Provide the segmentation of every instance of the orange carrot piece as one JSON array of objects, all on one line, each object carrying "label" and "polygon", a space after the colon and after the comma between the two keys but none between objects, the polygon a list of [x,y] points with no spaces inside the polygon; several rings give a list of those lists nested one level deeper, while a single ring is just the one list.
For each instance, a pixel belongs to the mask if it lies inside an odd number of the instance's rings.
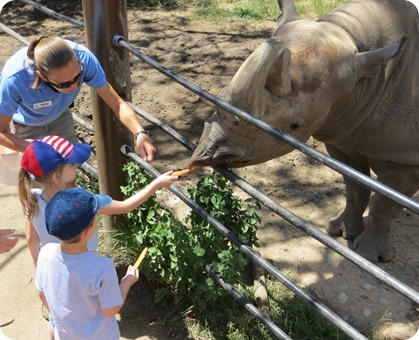
[{"label": "orange carrot piece", "polygon": [[177,171],[175,171],[170,175],[172,176],[177,177],[181,176],[190,172],[190,169],[188,168],[186,169],[181,170]]},{"label": "orange carrot piece", "polygon": [[148,251],[148,247],[145,247],[139,256],[137,260],[133,266],[134,270],[138,269],[138,268],[146,255],[147,251]]},{"label": "orange carrot piece", "polygon": [[194,171],[202,167],[196,166],[192,166],[194,167],[183,169],[184,170],[175,171],[170,175],[173,176],[178,177]]}]

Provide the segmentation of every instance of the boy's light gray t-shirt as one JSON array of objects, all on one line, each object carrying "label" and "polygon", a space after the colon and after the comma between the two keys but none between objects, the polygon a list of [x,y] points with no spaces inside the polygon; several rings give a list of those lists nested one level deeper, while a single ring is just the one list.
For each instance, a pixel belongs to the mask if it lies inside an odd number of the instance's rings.
[{"label": "boy's light gray t-shirt", "polygon": [[36,288],[45,294],[55,325],[55,339],[119,339],[120,333],[116,318],[105,316],[102,309],[110,308],[121,305],[123,301],[115,268],[112,259],[100,256],[90,251],[76,255],[72,255],[61,252],[60,244],[48,243],[41,249],[38,260],[35,279]]}]

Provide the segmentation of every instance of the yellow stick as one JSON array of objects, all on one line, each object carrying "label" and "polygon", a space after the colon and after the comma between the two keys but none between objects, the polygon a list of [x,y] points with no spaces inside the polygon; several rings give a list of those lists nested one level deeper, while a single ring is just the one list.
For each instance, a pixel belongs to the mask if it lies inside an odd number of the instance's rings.
[{"label": "yellow stick", "polygon": [[139,256],[137,260],[133,266],[134,270],[138,269],[138,268],[146,255],[147,251],[148,251],[148,247],[145,247]]}]

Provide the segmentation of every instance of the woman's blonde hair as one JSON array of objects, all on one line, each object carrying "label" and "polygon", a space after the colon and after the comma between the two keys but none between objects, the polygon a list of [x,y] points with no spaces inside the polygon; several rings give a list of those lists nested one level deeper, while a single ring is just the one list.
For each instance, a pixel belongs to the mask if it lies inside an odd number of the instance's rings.
[{"label": "woman's blonde hair", "polygon": [[[41,74],[46,75],[53,70],[61,69],[66,66],[71,62],[78,59],[77,58],[71,46],[63,39],[58,37],[46,37],[42,36],[30,42],[27,53],[28,58],[32,60],[36,70],[38,70]],[[37,89],[43,80],[35,73],[35,78],[31,88]]]},{"label": "woman's blonde hair", "polygon": [[38,215],[38,208],[39,206],[37,198],[32,192],[33,182],[35,180],[40,184],[44,186],[52,182],[52,179],[55,173],[61,173],[63,168],[64,168],[65,164],[61,164],[56,168],[50,172],[41,176],[36,177],[33,179],[32,175],[27,171],[21,168],[19,172],[18,183],[18,189],[20,202],[23,210],[25,218],[29,220]]}]

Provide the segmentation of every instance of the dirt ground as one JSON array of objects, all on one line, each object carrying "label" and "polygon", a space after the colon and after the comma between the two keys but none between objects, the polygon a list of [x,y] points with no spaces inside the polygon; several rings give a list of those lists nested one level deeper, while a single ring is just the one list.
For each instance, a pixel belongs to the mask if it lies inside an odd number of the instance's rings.
[{"label": "dirt ground", "polygon": [[[414,334],[419,324],[419,310],[417,305],[266,209],[259,212],[262,222],[258,235],[261,255],[285,273],[290,268],[299,275],[301,285],[328,307],[364,334],[369,334],[380,321],[389,321],[388,326],[374,338],[407,339]],[[234,22],[218,25],[192,21],[167,11],[149,11],[129,9],[129,41],[142,52],[155,59],[162,65],[215,95],[227,84],[247,56],[272,33],[275,27],[274,21],[251,25]],[[286,156],[257,166],[240,169],[235,172],[281,204],[324,232],[326,223],[344,206],[344,189],[342,176],[296,151]],[[0,325],[3,332],[12,339],[44,339],[47,325],[40,312],[40,306],[32,282],[34,271],[24,238],[23,224],[14,187],[0,186],[0,208],[2,212],[0,228],[16,226],[22,239],[12,254],[0,256]],[[131,55],[132,102],[162,120],[195,143],[201,134],[204,120],[214,111],[212,106]],[[176,319],[171,308],[154,309],[146,282],[141,282],[130,294],[120,316],[120,325],[123,339],[148,339],[185,338],[190,336],[181,324],[169,321]],[[390,262],[378,266],[413,289],[419,290],[419,217],[408,211],[404,211],[394,224],[393,239],[396,257]],[[16,5],[12,2],[6,5],[1,14],[0,21],[28,39],[43,34],[57,35],[81,42],[85,41],[83,31],[79,28],[51,18],[28,6]],[[150,131],[158,151],[153,165],[161,172],[171,169],[183,168],[187,163],[190,152],[155,127],[144,121],[145,128]],[[0,31],[0,62],[4,63],[10,55],[23,45]],[[69,16],[82,19],[80,1],[54,1],[53,8]],[[75,105],[74,111],[89,119],[91,109],[89,92],[84,88]],[[163,200],[181,216],[186,215],[187,207],[174,196],[165,195]],[[176,183],[184,190],[194,185],[201,176],[210,170],[201,170]],[[324,153],[323,144],[311,139],[308,143]],[[88,133],[79,130],[82,138],[94,145],[94,141]],[[346,240],[337,239],[342,245],[347,246]]]}]

